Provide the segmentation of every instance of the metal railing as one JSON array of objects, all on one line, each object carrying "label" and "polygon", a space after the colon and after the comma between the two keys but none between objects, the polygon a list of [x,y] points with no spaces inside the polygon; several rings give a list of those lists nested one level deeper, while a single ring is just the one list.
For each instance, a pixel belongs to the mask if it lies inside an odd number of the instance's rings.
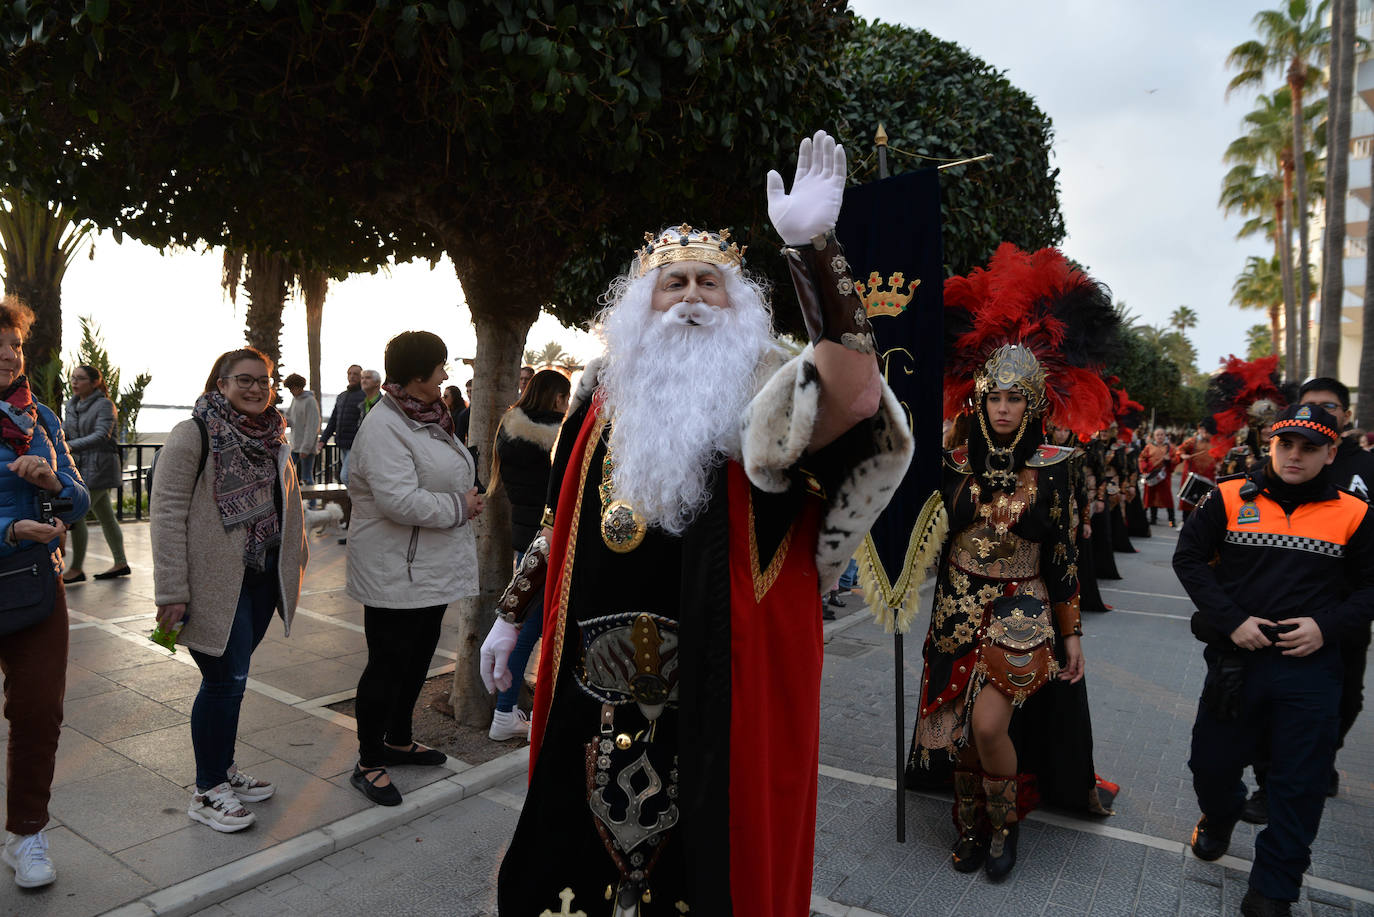
[{"label": "metal railing", "polygon": [[[124,502],[127,495],[132,497],[132,521],[144,521],[148,515],[146,508],[147,486],[147,474],[157,453],[163,447],[164,443],[139,443],[135,444],[120,444],[119,449],[123,471],[115,494],[116,516],[120,522],[130,521]],[[325,446],[324,452],[314,455],[314,479],[316,483],[334,483],[339,481],[339,473],[342,460],[342,451],[337,445],[332,443]]]}]

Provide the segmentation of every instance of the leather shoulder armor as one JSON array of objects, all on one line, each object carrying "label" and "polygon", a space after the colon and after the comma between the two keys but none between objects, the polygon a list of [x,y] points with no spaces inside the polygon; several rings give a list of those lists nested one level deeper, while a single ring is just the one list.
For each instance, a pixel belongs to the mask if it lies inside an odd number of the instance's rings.
[{"label": "leather shoulder armor", "polygon": [[1044,467],[1060,463],[1070,458],[1074,451],[1072,447],[1065,447],[1043,444],[1037,450],[1026,462],[1026,467]]}]

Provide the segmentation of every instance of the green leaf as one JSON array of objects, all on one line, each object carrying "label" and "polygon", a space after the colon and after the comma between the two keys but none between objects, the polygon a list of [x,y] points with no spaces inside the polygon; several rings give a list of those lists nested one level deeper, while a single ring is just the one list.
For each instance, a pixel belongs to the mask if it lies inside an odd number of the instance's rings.
[{"label": "green leaf", "polygon": [[104,23],[108,17],[109,7],[109,0],[87,0],[86,9],[86,16],[94,23],[98,25]]},{"label": "green leaf", "polygon": [[278,0],[259,0],[259,4],[265,11],[269,13],[273,12],[277,4]]},{"label": "green leaf", "polygon": [[461,29],[466,21],[466,9],[464,4],[459,0],[449,0],[447,8],[450,24],[455,29]]}]

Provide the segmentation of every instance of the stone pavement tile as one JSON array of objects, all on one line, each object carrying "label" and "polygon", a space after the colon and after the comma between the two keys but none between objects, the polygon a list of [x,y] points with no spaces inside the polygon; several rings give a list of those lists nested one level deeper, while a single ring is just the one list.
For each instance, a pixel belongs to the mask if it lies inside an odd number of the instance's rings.
[{"label": "stone pavement tile", "polygon": [[50,823],[46,832],[50,843],[50,855],[58,872],[57,882],[45,889],[23,890],[13,884],[9,867],[0,866],[0,913],[25,917],[84,917],[104,912],[154,890],[155,886],[131,870],[114,861],[84,838],[63,827],[54,828]]},{"label": "stone pavement tile", "polygon": [[290,905],[256,889],[251,889],[222,902],[221,906],[230,913],[242,917],[273,917],[290,912]]},{"label": "stone pavement tile", "polygon": [[176,795],[179,804],[172,810],[178,818],[178,829],[148,841],[117,851],[116,857],[160,888],[164,889],[274,845],[278,840],[255,825],[233,834],[220,833],[207,826],[190,820],[185,811],[189,800],[189,793],[178,789]]},{"label": "stone pavement tile", "polygon": [[301,596],[299,604],[312,612],[331,616],[355,613],[361,614],[363,607],[361,603],[348,596],[344,588],[340,588],[329,592],[318,592]]},{"label": "stone pavement tile", "polygon": [[[365,636],[349,629],[315,621],[311,619],[298,617],[293,624],[293,630],[290,640],[291,644],[321,657],[338,658],[366,650]],[[299,625],[304,622],[315,625],[315,631],[303,634],[298,633]]]},{"label": "stone pavement tile", "polygon": [[[162,661],[106,673],[105,677],[150,699],[162,703],[196,694],[202,680],[198,668],[168,658]],[[178,654],[189,651],[182,649]]]},{"label": "stone pavement tile", "polygon": [[186,717],[177,710],[147,698],[127,689],[95,695],[64,703],[64,719],[67,725],[96,740],[107,743],[131,736],[188,721]]},{"label": "stone pavement tile", "polygon": [[70,645],[69,660],[96,674],[102,674],[135,666],[159,662],[163,655],[120,637],[103,633],[98,636]]},{"label": "stone pavement tile", "polygon": [[[1072,881],[1066,878],[1061,878],[1056,884],[1049,898],[1048,904],[1079,913],[1085,913],[1089,911],[1094,899],[1095,886]],[[1071,864],[1067,864],[1065,872],[1071,872]]]},{"label": "stone pavement tile", "polygon": [[265,639],[254,651],[252,655],[250,675],[255,678],[260,678],[263,674],[285,668],[320,661],[322,656],[295,645],[295,640],[287,639]]},{"label": "stone pavement tile", "polygon": [[[246,735],[312,717],[309,712],[255,692],[250,686],[243,699],[240,709],[238,733],[241,740]],[[187,697],[168,702],[168,706],[189,717],[194,701],[194,697]]]},{"label": "stone pavement tile", "polygon": [[1180,906],[1180,891],[1177,884],[1163,884],[1145,880],[1140,887],[1137,899],[1137,913],[1144,915],[1176,914]]},{"label": "stone pavement tile", "polygon": [[372,803],[351,787],[340,787],[279,759],[270,759],[253,765],[253,776],[277,785],[277,792],[270,800],[249,805],[258,818],[252,830],[264,832],[279,840],[287,840],[371,807]]},{"label": "stone pavement tile", "polygon": [[56,789],[70,784],[116,771],[129,767],[133,762],[128,758],[68,726],[63,726],[60,734],[56,765],[52,786]]},{"label": "stone pavement tile", "polygon": [[325,696],[345,691],[355,690],[362,671],[360,667],[349,666],[332,659],[321,659],[302,664],[253,675],[255,679],[306,699]]},{"label": "stone pavement tile", "polygon": [[1216,914],[1221,913],[1222,901],[1222,889],[1220,884],[1214,885],[1191,879],[1185,878],[1181,885],[1180,894],[1181,908],[1206,913]]},{"label": "stone pavement tile", "polygon": [[[196,779],[196,767],[189,722],[187,722],[108,743],[110,748],[180,787],[189,789]],[[270,754],[239,741],[236,746],[235,764],[251,772],[256,764],[269,758]]]},{"label": "stone pavement tile", "polygon": [[106,851],[116,852],[175,831],[186,823],[185,807],[189,799],[182,788],[144,768],[135,765],[64,786],[51,800],[49,809],[74,831]]},{"label": "stone pavement tile", "polygon": [[314,716],[308,716],[296,721],[251,732],[240,729],[241,741],[270,752],[276,757],[317,776],[326,779],[351,772],[357,756],[357,736],[353,731]]}]

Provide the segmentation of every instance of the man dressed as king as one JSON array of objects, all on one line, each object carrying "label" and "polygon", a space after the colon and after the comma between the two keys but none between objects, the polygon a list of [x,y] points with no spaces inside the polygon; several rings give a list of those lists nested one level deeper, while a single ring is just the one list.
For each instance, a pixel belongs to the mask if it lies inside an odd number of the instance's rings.
[{"label": "man dressed as king", "polygon": [[510,684],[505,664],[529,596],[544,582],[543,638],[532,730],[529,792],[499,877],[499,913],[516,916],[583,912],[588,917],[631,915],[803,915],[809,912],[818,772],[819,692],[823,653],[820,601],[895,490],[911,459],[912,441],[901,407],[880,376],[867,315],[834,232],[847,173],[844,152],[824,131],[802,141],[790,194],[776,171],[766,177],[770,219],[781,238],[811,342],[793,357],[775,339],[766,292],[742,270],[742,251],[728,236],[684,224],[647,235],[628,272],[611,283],[596,323],[606,354],[586,369],[555,446],[545,524],[508,589],[482,651],[488,687]]}]

